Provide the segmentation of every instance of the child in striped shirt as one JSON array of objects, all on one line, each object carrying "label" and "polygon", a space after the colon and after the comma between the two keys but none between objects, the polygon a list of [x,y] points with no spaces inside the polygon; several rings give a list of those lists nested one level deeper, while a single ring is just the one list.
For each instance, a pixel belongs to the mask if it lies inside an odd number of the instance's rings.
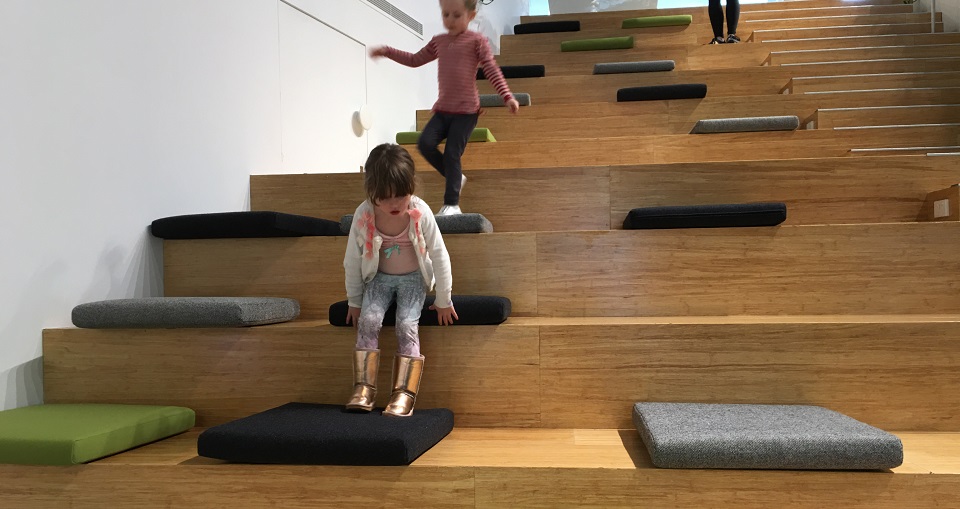
[{"label": "child in striped shirt", "polygon": [[[468,29],[468,25],[475,17],[477,0],[440,0],[444,26],[448,32],[434,37],[416,55],[386,46],[376,47],[369,53],[373,58],[385,57],[410,67],[417,67],[438,59],[439,97],[432,109],[434,115],[425,127],[418,141],[418,148],[424,157],[446,180],[444,203],[436,215],[450,215],[462,213],[459,206],[460,194],[466,179],[462,172],[461,157],[479,116],[480,106],[476,81],[476,68],[480,67],[512,113],[519,112],[519,103],[512,95],[485,37]],[[443,154],[437,148],[443,139],[447,141]]]}]

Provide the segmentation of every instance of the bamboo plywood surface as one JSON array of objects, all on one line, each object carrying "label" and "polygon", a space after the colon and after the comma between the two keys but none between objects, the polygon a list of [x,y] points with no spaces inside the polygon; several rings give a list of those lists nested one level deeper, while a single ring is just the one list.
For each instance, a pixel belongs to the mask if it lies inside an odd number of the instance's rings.
[{"label": "bamboo plywood surface", "polygon": [[[925,21],[920,21],[905,23],[896,23],[865,25],[856,25],[832,27],[791,28],[775,29],[754,29],[750,38],[751,42],[762,42],[771,40],[813,38],[858,36],[898,34],[918,34],[930,32],[929,18]],[[938,32],[943,32],[943,24],[939,21],[936,26]]]},{"label": "bamboo plywood surface", "polygon": [[916,34],[902,34],[868,35],[821,38],[791,39],[775,39],[759,42],[770,51],[801,50],[809,50],[831,48],[842,48],[887,46],[956,43],[960,42],[960,33],[920,33]]},{"label": "bamboo plywood surface", "polygon": [[[930,13],[869,14],[865,15],[845,15],[810,17],[794,17],[786,11],[784,17],[778,19],[746,20],[742,21],[742,26],[745,32],[760,30],[769,30],[803,28],[843,27],[858,25],[882,25],[889,24],[922,23],[926,22],[929,28]],[[936,18],[937,23],[942,21],[942,13],[938,12]]]},{"label": "bamboo plywood surface", "polygon": [[825,50],[798,50],[770,52],[770,65],[779,65],[793,63],[882,59],[905,58],[925,58],[956,57],[960,56],[960,43],[947,44],[890,46],[866,48],[840,48]]},{"label": "bamboo plywood surface", "polygon": [[[903,88],[960,87],[960,71],[938,71],[936,72],[907,72],[862,74],[822,77],[799,77],[791,79],[787,88],[794,94],[802,94],[809,92],[839,90],[861,90],[865,88],[884,89]],[[840,104],[831,107],[844,107]],[[846,105],[854,107],[859,105]]]},{"label": "bamboo plywood surface", "polygon": [[873,126],[882,125],[930,124],[951,123],[960,122],[960,104],[920,106],[919,105],[899,107],[851,109],[820,109],[816,115],[816,129],[828,129],[838,127]]},{"label": "bamboo plywood surface", "polygon": [[[216,425],[293,401],[336,404],[345,403],[352,387],[352,353],[357,336],[354,328],[318,324],[240,329],[172,330],[112,330],[48,329],[44,335],[45,401],[182,405],[196,410],[199,427]],[[423,408],[446,407],[456,412],[458,425],[531,427],[539,422],[539,344],[537,327],[468,327],[446,328],[421,326],[422,353],[426,357],[423,382],[417,404]],[[377,405],[384,406],[388,397],[393,352],[397,349],[392,327],[381,331],[381,389]]]},{"label": "bamboo plywood surface", "polygon": [[[348,237],[304,237],[288,239],[236,239],[164,241],[164,290],[166,296],[260,296],[296,298],[300,303],[301,319],[326,319],[330,305],[346,299],[342,262]],[[454,280],[454,292],[467,295],[499,295],[511,298],[514,314],[529,314],[535,312],[535,240],[532,235],[503,234],[446,235],[444,240],[450,254]]]}]

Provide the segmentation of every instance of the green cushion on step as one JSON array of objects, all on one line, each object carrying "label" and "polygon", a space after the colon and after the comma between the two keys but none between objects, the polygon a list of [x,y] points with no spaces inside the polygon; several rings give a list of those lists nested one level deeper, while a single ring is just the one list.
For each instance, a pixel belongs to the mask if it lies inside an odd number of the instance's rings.
[{"label": "green cushion on step", "polygon": [[675,26],[690,25],[692,22],[692,15],[669,15],[667,16],[654,16],[633,18],[625,19],[622,23],[621,28],[625,29],[630,28],[644,28],[668,26]]},{"label": "green cushion on step", "polygon": [[47,465],[69,465],[88,462],[186,431],[195,425],[195,412],[189,408],[170,406],[99,404],[44,404],[0,411],[0,463]]},{"label": "green cushion on step", "polygon": [[[475,128],[471,134],[469,141],[472,142],[495,142],[497,141],[490,130],[487,128]],[[416,144],[422,131],[415,131],[413,132],[399,132],[396,136],[396,143],[400,145],[409,145]]]},{"label": "green cushion on step", "polygon": [[634,41],[633,36],[592,39],[571,40],[561,42],[561,52],[586,51],[602,50],[625,49],[631,49],[634,45]]}]

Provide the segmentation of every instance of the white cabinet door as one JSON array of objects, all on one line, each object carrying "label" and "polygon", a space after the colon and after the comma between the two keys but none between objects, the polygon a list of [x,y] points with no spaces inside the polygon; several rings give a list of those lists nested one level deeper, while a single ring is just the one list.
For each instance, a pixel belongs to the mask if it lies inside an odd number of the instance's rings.
[{"label": "white cabinet door", "polygon": [[358,125],[355,114],[366,101],[365,46],[282,2],[279,2],[279,45],[283,170],[292,173],[326,173],[359,171],[367,156],[367,135]]}]

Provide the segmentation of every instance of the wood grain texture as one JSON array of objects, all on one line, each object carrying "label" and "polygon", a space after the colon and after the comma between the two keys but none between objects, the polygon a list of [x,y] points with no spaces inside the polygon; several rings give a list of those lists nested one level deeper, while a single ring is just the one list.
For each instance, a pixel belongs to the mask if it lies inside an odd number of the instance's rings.
[{"label": "wood grain texture", "polygon": [[[300,319],[327,319],[330,304],[346,299],[342,262],[348,237],[303,237],[274,239],[229,239],[164,241],[164,290],[166,296],[259,296],[296,298],[300,303]],[[462,295],[500,295],[511,299],[514,313],[519,315],[535,313],[535,240],[532,235],[500,234],[446,235],[444,241],[450,254],[454,280],[453,292]]]},{"label": "wood grain texture", "polygon": [[766,40],[759,43],[770,51],[827,49],[832,48],[875,47],[881,46],[918,45],[954,43],[960,42],[960,33],[942,33],[935,33],[868,35],[839,37],[771,40]]},{"label": "wood grain texture", "polygon": [[[493,225],[497,232],[607,229],[609,209],[608,169],[604,168],[540,168],[495,173],[464,171],[469,179],[461,197],[461,210],[482,213]],[[352,213],[365,196],[361,188],[354,181],[357,177],[352,174],[299,174],[295,175],[263,175],[251,177],[251,209],[256,210],[272,210],[318,217],[338,218],[345,213]],[[420,166],[418,176],[422,184],[416,192],[435,208],[441,204],[444,190],[444,179],[431,168]],[[530,214],[529,210],[550,210],[549,214]],[[338,189],[332,194],[329,189]]]},{"label": "wood grain texture", "polygon": [[910,72],[859,74],[836,76],[814,77],[799,77],[791,79],[787,87],[792,94],[802,94],[809,92],[839,90],[861,90],[866,88],[883,89],[933,87],[960,87],[960,71],[939,71],[935,72]]},{"label": "wood grain texture", "polygon": [[[700,135],[674,135],[609,138],[582,138],[573,143],[567,140],[541,140],[537,142],[538,151],[529,151],[526,142],[498,142],[473,146],[466,151],[462,159],[464,165],[475,170],[498,168],[527,168],[620,165],[652,163],[730,161],[776,159],[800,159],[812,156],[823,157],[851,156],[850,148],[908,147],[913,146],[952,145],[960,132],[959,126],[908,126],[864,131],[836,130],[803,130],[788,132],[735,133]],[[426,165],[421,156],[413,155],[416,165]],[[817,147],[816,155],[811,153],[811,147]]]},{"label": "wood grain texture", "polygon": [[[930,14],[926,13],[871,14],[863,15],[847,15],[812,17],[793,17],[787,10],[783,18],[775,19],[751,20],[743,20],[742,25],[746,31],[805,28],[844,27],[859,25],[877,25],[915,23],[927,23],[929,32]],[[936,22],[942,22],[942,13],[938,12],[936,16]]]},{"label": "wood grain texture", "polygon": [[860,314],[953,312],[960,309],[960,260],[955,254],[959,240],[950,239],[959,231],[956,223],[926,223],[918,224],[798,226],[763,228],[624,231],[538,234],[538,309],[540,316],[607,316],[813,314]]},{"label": "wood grain texture", "polygon": [[[918,215],[917,220],[922,222],[941,221],[960,221],[960,186],[951,183],[950,187],[931,192],[926,197]],[[935,207],[935,203],[944,201],[942,200],[947,200],[946,215],[939,214]]]},{"label": "wood grain texture", "polygon": [[793,63],[863,60],[905,58],[925,58],[956,57],[960,56],[960,42],[950,44],[910,45],[856,48],[817,49],[803,50],[775,51],[769,54],[771,65],[779,65]]},{"label": "wood grain texture", "polygon": [[823,406],[884,429],[951,431],[960,428],[960,417],[952,410],[960,401],[960,375],[954,368],[960,349],[951,339],[960,331],[960,322],[919,324],[782,324],[728,325],[574,326],[541,327],[542,427],[573,427],[630,428],[633,404],[640,401],[766,404],[806,404]]},{"label": "wood grain texture", "polygon": [[[44,332],[45,402],[73,402],[182,405],[196,410],[198,426],[213,426],[293,401],[335,404],[345,404],[352,387],[352,355],[357,333],[352,327],[294,323],[285,325],[236,329],[124,330],[49,329]],[[523,427],[539,424],[539,343],[537,327],[492,326],[443,328],[420,327],[422,353],[426,358],[418,408],[447,407],[456,413],[458,425]],[[393,352],[397,350],[393,327],[382,330],[379,405],[384,406],[388,398]]]},{"label": "wood grain texture", "polygon": [[[843,37],[896,34],[917,34],[930,32],[929,15],[926,21],[869,25],[860,25],[833,27],[792,28],[774,29],[754,29],[750,38],[750,42],[762,42],[771,40],[834,37]],[[943,32],[942,22],[936,22],[937,32]]]}]

